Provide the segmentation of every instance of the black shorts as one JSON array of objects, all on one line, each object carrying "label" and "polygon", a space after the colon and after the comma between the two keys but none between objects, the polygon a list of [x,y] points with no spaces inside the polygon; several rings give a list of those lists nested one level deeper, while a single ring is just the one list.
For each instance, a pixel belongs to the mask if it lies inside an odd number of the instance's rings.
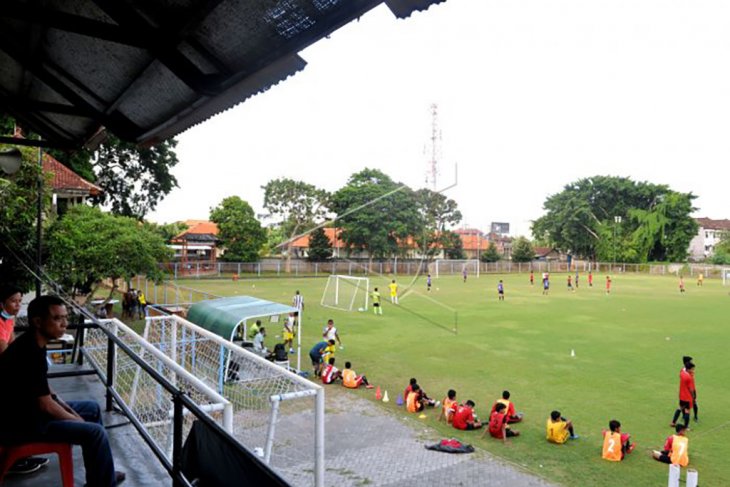
[{"label": "black shorts", "polygon": [[504,291],[498,291],[499,296],[500,295],[503,295],[504,293]]},{"label": "black shorts", "polygon": [[684,401],[680,400],[679,403],[680,410],[681,409],[691,409],[690,402],[688,401]]},{"label": "black shorts", "polygon": [[481,426],[477,427],[472,423],[473,424],[467,424],[466,426],[466,430],[475,430],[481,428]]},{"label": "black shorts", "polygon": [[667,464],[671,464],[671,459],[668,455],[667,453],[662,452],[658,459],[659,461]]},{"label": "black shorts", "polygon": [[373,303],[373,306],[376,307],[380,307],[380,303]]},{"label": "black shorts", "polygon": [[511,437],[515,437],[516,435],[512,430],[508,429],[506,431],[506,435],[508,438]]},{"label": "black shorts", "polygon": [[310,355],[310,357],[313,366],[319,365],[321,362],[321,358],[320,356]]}]

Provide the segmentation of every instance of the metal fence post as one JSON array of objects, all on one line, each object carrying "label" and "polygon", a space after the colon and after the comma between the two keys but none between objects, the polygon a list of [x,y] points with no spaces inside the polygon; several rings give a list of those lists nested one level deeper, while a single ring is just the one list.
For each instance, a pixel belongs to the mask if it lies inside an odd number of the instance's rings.
[{"label": "metal fence post", "polygon": [[259,263],[261,262],[257,263],[257,276],[259,276],[260,278],[261,272],[261,263]]},{"label": "metal fence post", "polygon": [[179,391],[173,395],[173,433],[172,456],[172,466],[173,486],[178,487],[184,484],[180,481],[182,461],[183,427],[183,406],[181,398],[183,393]]},{"label": "metal fence post", "polygon": [[106,382],[106,411],[112,411],[113,407],[113,396],[111,391],[114,385],[115,355],[115,343],[110,335],[107,340],[107,359]]}]

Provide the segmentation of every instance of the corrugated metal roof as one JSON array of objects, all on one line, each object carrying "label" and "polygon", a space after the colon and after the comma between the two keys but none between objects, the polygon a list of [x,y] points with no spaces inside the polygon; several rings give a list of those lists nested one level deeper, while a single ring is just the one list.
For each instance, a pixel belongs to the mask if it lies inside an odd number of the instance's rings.
[{"label": "corrugated metal roof", "polygon": [[93,145],[103,138],[102,128],[106,128],[122,139],[139,143],[152,143],[175,135],[266,90],[304,68],[306,63],[297,53],[383,2],[400,18],[446,0],[146,0],[49,0],[42,2],[18,0],[4,3],[0,12],[0,109],[11,114],[26,128],[61,146]]}]

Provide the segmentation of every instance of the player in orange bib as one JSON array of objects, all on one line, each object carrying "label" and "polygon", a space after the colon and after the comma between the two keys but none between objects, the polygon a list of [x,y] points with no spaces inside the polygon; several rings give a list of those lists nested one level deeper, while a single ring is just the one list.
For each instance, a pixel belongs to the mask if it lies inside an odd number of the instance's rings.
[{"label": "player in orange bib", "polygon": [[439,411],[437,418],[437,421],[441,421],[443,417],[446,420],[448,424],[452,424],[453,416],[458,406],[456,398],[456,391],[452,389],[448,391],[447,396],[443,399],[442,403],[442,407]]},{"label": "player in orange bib", "polygon": [[505,412],[507,416],[507,423],[509,424],[521,422],[523,418],[524,414],[521,412],[516,413],[514,405],[510,400],[511,395],[509,391],[505,390],[502,394],[502,398],[497,400],[493,405],[490,414],[495,412],[497,405],[501,403],[504,404],[506,409]]},{"label": "player in orange bib", "polygon": [[367,389],[372,389],[373,387],[368,381],[365,375],[357,375],[355,371],[352,369],[351,362],[345,362],[345,368],[342,373],[343,386],[349,388],[357,388],[364,384]]},{"label": "player in orange bib", "polygon": [[687,428],[681,424],[676,424],[676,434],[669,436],[666,441],[662,451],[652,451],[653,458],[661,462],[685,467],[689,464],[688,447],[688,439],[685,434]]},{"label": "player in orange bib", "polygon": [[609,431],[604,430],[603,433],[604,438],[602,450],[602,458],[611,461],[621,461],[629,453],[634,450],[635,444],[629,443],[630,435],[626,433],[621,433],[621,425],[619,421],[612,419],[609,423]]}]

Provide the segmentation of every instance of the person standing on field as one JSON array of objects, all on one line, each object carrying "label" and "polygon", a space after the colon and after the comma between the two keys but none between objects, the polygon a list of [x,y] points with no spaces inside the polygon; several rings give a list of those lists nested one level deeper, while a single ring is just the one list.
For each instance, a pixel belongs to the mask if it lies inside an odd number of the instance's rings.
[{"label": "person standing on field", "polygon": [[393,279],[391,283],[388,285],[390,293],[390,299],[392,304],[398,305],[398,286],[395,279]]}]

